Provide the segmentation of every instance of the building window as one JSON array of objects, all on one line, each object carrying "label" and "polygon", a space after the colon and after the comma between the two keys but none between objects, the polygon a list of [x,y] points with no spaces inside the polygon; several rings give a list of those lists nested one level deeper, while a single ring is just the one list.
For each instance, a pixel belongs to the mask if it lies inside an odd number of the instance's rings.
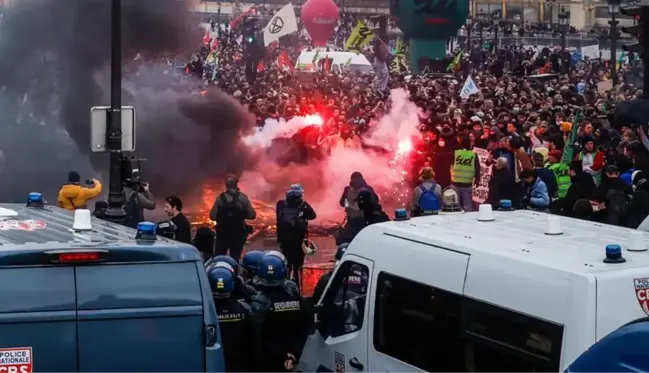
[{"label": "building window", "polygon": [[387,273],[381,272],[378,277],[375,311],[374,340],[374,348],[382,353],[426,371],[435,372],[463,371],[463,343],[459,337],[459,319],[461,315],[461,296],[438,289]]},{"label": "building window", "polygon": [[342,263],[335,276],[323,300],[322,306],[324,319],[324,323],[327,327],[329,336],[336,337],[355,332],[361,329],[363,324],[364,318],[369,272],[367,267],[352,261],[347,261]]},{"label": "building window", "polygon": [[466,298],[463,308],[463,321],[462,326],[463,336],[467,341],[467,362],[469,371],[494,371],[509,372],[532,371],[558,371],[559,367],[563,334],[563,326],[525,315],[473,299]]}]

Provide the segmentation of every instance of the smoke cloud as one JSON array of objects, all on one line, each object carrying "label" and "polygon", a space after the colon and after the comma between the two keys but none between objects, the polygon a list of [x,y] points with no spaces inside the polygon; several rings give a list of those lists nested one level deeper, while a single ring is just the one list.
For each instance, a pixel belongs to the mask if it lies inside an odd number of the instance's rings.
[{"label": "smoke cloud", "polygon": [[[109,105],[110,15],[110,0],[21,0],[5,12],[4,20],[0,27],[0,140],[0,174],[3,180],[0,187],[0,200],[21,201],[29,191],[42,191],[51,201],[70,170],[77,170],[86,178],[106,174],[107,154],[91,154],[89,147],[90,128],[89,111],[91,106]],[[152,61],[133,73],[124,75],[123,104],[136,107],[136,156],[147,159],[143,167],[145,176],[158,194],[187,194],[209,178],[240,171],[250,159],[240,141],[241,134],[249,132],[253,122],[247,111],[231,98],[217,90],[211,91],[206,95],[194,95],[201,83],[191,80],[181,83],[165,73],[158,59],[163,55],[186,55],[197,50],[203,32],[189,13],[187,0],[123,0],[122,5],[123,61],[130,64],[138,53]]]},{"label": "smoke cloud", "polygon": [[[318,222],[324,224],[340,223],[344,218],[344,210],[339,203],[343,190],[349,183],[351,174],[356,171],[360,171],[366,180],[381,196],[383,205],[388,209],[404,206],[410,189],[404,179],[408,168],[407,153],[413,148],[402,144],[410,144],[421,135],[417,129],[418,123],[418,108],[409,100],[404,90],[392,90],[389,104],[390,110],[379,122],[374,124],[363,140],[367,144],[386,151],[377,151],[353,147],[347,147],[340,143],[332,144],[331,153],[321,161],[313,160],[306,164],[278,165],[272,157],[273,151],[267,151],[264,160],[259,162],[259,167],[246,171],[240,179],[240,183],[245,192],[254,198],[266,201],[274,201],[284,198],[290,184],[301,183],[305,189],[305,198],[314,208],[318,215]],[[282,132],[276,131],[274,126],[265,127],[262,131],[245,140],[248,144],[266,144],[271,140],[285,137],[296,132],[312,120],[306,117],[293,119],[283,124]]]}]

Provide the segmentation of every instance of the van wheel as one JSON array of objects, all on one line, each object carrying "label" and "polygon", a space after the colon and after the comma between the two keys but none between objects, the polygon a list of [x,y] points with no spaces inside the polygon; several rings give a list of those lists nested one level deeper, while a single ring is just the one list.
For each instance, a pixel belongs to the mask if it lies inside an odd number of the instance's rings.
[{"label": "van wheel", "polygon": [[464,363],[466,372],[476,372],[475,356],[475,352],[473,343],[469,342],[465,342],[464,355]]}]

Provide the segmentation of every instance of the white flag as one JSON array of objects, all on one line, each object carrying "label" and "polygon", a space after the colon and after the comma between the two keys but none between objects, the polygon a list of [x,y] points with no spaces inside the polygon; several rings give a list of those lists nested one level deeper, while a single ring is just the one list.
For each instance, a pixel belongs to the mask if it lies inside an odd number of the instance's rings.
[{"label": "white flag", "polygon": [[460,97],[463,98],[467,98],[473,94],[480,92],[477,86],[469,74],[460,92]]},{"label": "white flag", "polygon": [[264,43],[266,47],[271,43],[278,40],[281,37],[292,33],[298,31],[297,22],[293,6],[289,3],[277,12],[274,15],[264,29]]}]

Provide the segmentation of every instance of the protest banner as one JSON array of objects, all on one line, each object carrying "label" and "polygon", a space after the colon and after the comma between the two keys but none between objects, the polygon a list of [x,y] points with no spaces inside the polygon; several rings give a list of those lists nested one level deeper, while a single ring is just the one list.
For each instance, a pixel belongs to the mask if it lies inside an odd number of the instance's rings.
[{"label": "protest banner", "polygon": [[488,150],[480,148],[473,148],[474,151],[478,157],[480,164],[480,183],[472,189],[472,200],[476,203],[480,204],[485,202],[487,199],[489,190],[489,186],[492,173],[492,166],[487,164],[487,160],[490,154]]}]

